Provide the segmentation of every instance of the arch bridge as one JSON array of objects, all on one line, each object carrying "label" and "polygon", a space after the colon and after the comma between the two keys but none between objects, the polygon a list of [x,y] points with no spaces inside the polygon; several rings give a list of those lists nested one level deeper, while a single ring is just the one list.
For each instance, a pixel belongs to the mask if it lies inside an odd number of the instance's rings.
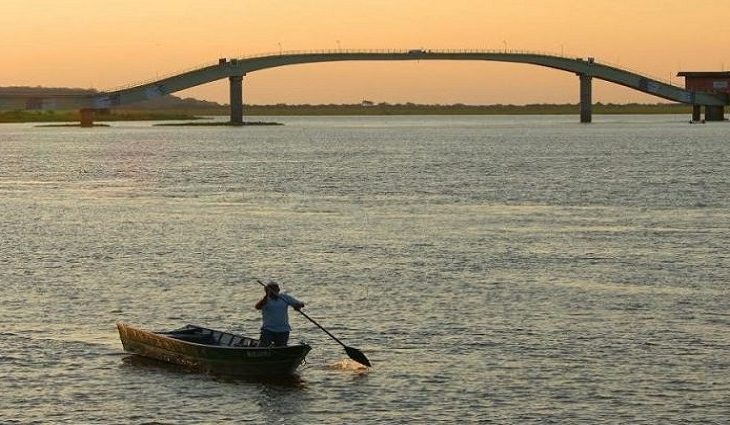
[{"label": "arch bridge", "polygon": [[232,124],[243,124],[243,77],[252,72],[289,65],[343,61],[380,61],[427,60],[492,61],[531,64],[573,73],[579,77],[580,109],[580,121],[586,123],[592,121],[592,78],[600,79],[672,101],[694,105],[694,115],[698,114],[699,108],[704,105],[706,120],[724,120],[724,106],[730,104],[727,94],[689,90],[627,70],[597,62],[592,58],[575,58],[546,54],[512,51],[450,50],[431,50],[415,49],[415,50],[299,51],[229,59],[221,59],[216,63],[156,80],[72,100],[82,111],[82,125],[92,125],[94,111],[154,98],[215,81],[228,78],[230,86],[230,118]]}]

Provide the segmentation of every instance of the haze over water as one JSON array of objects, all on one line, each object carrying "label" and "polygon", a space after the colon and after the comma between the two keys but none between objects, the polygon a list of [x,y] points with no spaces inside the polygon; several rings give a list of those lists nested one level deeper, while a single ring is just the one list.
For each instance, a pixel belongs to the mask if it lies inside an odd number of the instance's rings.
[{"label": "haze over water", "polygon": [[[596,117],[596,124],[580,125],[570,117],[330,117],[275,118],[286,126],[251,128],[152,127],[150,123],[115,123],[108,129],[37,128],[26,124],[0,126],[0,283],[0,423],[234,423],[238,422],[361,423],[724,423],[730,412],[730,304],[727,285],[730,280],[730,147],[727,123],[690,125],[680,116]],[[305,340],[314,347],[295,382],[245,382],[211,377],[136,359],[123,353],[113,322],[121,319],[156,330],[190,323],[257,335],[260,319],[253,306],[262,294],[256,279],[278,279],[286,291],[307,303],[306,311],[346,343],[363,351],[376,367],[366,372],[346,366],[344,350],[304,319],[291,312],[292,340]]]}]

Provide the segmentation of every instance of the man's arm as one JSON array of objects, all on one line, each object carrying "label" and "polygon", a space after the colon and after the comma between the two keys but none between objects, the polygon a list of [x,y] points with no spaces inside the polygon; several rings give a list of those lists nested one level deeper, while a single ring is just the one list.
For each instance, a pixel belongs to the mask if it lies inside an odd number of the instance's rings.
[{"label": "man's arm", "polygon": [[285,301],[293,308],[298,311],[305,306],[305,304],[295,298],[288,295],[286,295],[286,297]]},{"label": "man's arm", "polygon": [[269,297],[265,296],[263,298],[256,303],[255,307],[257,310],[261,310],[266,303],[268,298]]}]

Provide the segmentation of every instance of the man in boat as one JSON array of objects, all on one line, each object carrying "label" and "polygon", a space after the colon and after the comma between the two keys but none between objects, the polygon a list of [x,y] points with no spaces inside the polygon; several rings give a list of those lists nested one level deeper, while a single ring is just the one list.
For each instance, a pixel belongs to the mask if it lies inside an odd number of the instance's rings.
[{"label": "man in boat", "polygon": [[304,307],[304,303],[286,294],[280,294],[280,286],[275,282],[271,281],[265,287],[265,295],[261,300],[256,303],[255,308],[262,311],[262,327],[259,342],[259,346],[265,347],[273,344],[275,346],[286,346],[291,329],[288,319],[288,306],[298,310]]}]

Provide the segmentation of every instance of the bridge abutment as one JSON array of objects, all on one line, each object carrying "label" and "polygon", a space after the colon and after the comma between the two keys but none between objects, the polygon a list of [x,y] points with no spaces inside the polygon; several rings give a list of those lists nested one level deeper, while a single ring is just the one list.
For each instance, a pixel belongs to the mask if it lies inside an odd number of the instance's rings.
[{"label": "bridge abutment", "polygon": [[580,123],[592,123],[592,76],[584,74],[579,74],[580,82]]},{"label": "bridge abutment", "polygon": [[724,106],[717,106],[705,105],[705,121],[724,121]]},{"label": "bridge abutment", "polygon": [[693,104],[692,107],[692,120],[693,122],[697,122],[701,121],[702,117],[701,116],[701,105]]},{"label": "bridge abutment", "polygon": [[[705,105],[692,104],[692,122],[704,122],[725,121],[725,107],[721,105]],[[704,107],[704,120],[702,117],[702,111],[703,105]]]},{"label": "bridge abutment", "polygon": [[243,76],[229,76],[230,100],[230,124],[235,125],[243,125]]}]

